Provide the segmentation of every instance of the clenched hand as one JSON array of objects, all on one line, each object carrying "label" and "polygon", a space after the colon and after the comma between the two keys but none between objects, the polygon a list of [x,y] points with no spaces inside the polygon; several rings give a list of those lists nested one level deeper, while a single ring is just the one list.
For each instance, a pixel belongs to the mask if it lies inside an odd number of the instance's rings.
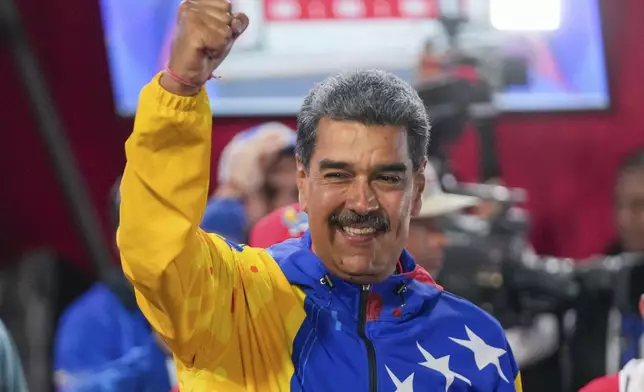
[{"label": "clenched hand", "polygon": [[167,90],[176,94],[187,96],[196,94],[199,90],[199,86],[204,84],[229,53],[235,41],[246,29],[249,23],[248,17],[242,13],[232,13],[230,1],[226,0],[184,0],[179,7],[177,25],[173,39],[168,67],[176,76],[189,83],[182,83],[166,74],[161,79],[161,85]]}]

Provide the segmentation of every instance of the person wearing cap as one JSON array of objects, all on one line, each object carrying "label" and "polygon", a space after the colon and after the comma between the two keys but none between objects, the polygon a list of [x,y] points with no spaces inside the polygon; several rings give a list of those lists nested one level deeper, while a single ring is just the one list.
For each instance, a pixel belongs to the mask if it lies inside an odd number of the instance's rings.
[{"label": "person wearing cap", "polygon": [[443,261],[443,254],[447,239],[438,218],[479,204],[481,199],[471,196],[448,193],[443,191],[435,170],[429,161],[425,169],[425,189],[423,195],[421,210],[418,215],[412,218],[406,247],[414,257],[417,263],[422,266],[434,276],[438,273]]},{"label": "person wearing cap", "polygon": [[249,228],[259,219],[275,208],[297,201],[297,190],[295,180],[295,159],[294,155],[295,131],[283,124],[275,122],[269,122],[239,133],[226,145],[219,160],[217,188],[208,203],[200,227],[207,232],[219,234],[236,243],[246,243]]}]

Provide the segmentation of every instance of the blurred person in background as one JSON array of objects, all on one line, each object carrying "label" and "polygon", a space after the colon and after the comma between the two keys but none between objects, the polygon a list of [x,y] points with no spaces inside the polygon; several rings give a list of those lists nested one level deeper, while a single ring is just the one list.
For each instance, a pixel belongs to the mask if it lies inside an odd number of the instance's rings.
[{"label": "blurred person in background", "polygon": [[[105,283],[98,282],[65,309],[60,319],[54,343],[54,381],[58,392],[159,392],[170,391],[171,386],[176,385],[176,370],[169,351],[162,340],[157,336],[132,299],[124,299]],[[118,226],[119,218],[118,214],[120,202],[120,178],[111,190],[109,208],[115,231]],[[123,276],[123,284],[130,284]]]},{"label": "blurred person in background", "polygon": [[[627,252],[637,252],[644,253],[644,149],[639,149],[625,156],[620,165],[614,190],[614,219],[618,238],[607,248],[606,255],[617,255]],[[623,312],[613,309],[611,313],[615,322],[608,322],[607,340],[614,343],[612,350],[609,343],[608,350],[622,356],[618,358],[613,358],[612,362],[621,365],[634,358],[643,357],[644,341],[644,323],[638,313]],[[608,368],[615,368],[616,364],[609,364]],[[611,336],[620,336],[620,339],[611,339]],[[622,316],[617,320],[614,318]]]},{"label": "blurred person in background", "polygon": [[[595,380],[590,383],[580,390],[580,392],[640,392],[644,391],[644,359],[632,359],[618,372]],[[644,320],[644,294],[640,299],[640,320]]]},{"label": "blurred person in background", "polygon": [[[626,252],[635,252],[644,253],[644,149],[639,149],[626,156],[619,169],[614,195],[614,203],[615,219],[618,236],[617,241],[611,245],[606,253],[611,256]],[[622,314],[622,329],[621,334],[626,341],[622,361],[625,362],[634,358],[644,357],[644,323],[638,314]]]},{"label": "blurred person in background", "polygon": [[[590,380],[604,374],[612,374],[617,377],[616,372],[633,358],[642,358],[644,349],[644,322],[636,309],[618,309],[613,293],[596,290],[585,293],[589,299],[577,305],[576,315],[574,360],[578,376],[576,383],[578,387],[585,384]],[[624,157],[617,170],[615,186],[613,190],[613,215],[617,237],[606,249],[605,254],[612,256],[630,252],[644,252],[644,148],[639,148]]]},{"label": "blurred person in background", "polygon": [[615,197],[614,203],[615,219],[618,235],[617,241],[609,247],[607,254],[618,254],[624,252],[644,252],[644,149],[640,149],[630,154],[623,160],[618,174],[614,197]]},{"label": "blurred person in background", "polygon": [[248,244],[252,247],[262,248],[266,248],[291,238],[300,238],[308,229],[308,216],[305,211],[302,211],[298,203],[293,204],[283,207],[277,209],[261,219],[254,225],[250,233]]},{"label": "blurred person in background", "polygon": [[295,145],[288,146],[280,150],[270,161],[267,167],[265,181],[261,193],[266,202],[267,207],[267,211],[272,211],[281,207],[297,202],[298,198],[298,192],[296,180],[296,170],[297,168],[295,154]]},{"label": "blurred person in background", "polygon": [[0,319],[0,392],[28,392],[27,385],[23,372],[20,358],[18,354],[14,343],[10,335],[3,322]]},{"label": "blurred person in background", "polygon": [[424,172],[426,180],[422,207],[418,215],[412,218],[406,246],[418,264],[422,266],[433,276],[437,276],[443,261],[445,247],[447,243],[447,238],[443,230],[439,217],[478,205],[481,200],[475,197],[448,193],[443,192],[434,167],[428,162]]},{"label": "blurred person in background", "polygon": [[423,82],[443,76],[445,72],[445,54],[438,51],[436,47],[437,45],[433,38],[429,38],[425,42],[421,51],[416,69],[416,73],[415,78],[416,82]]},{"label": "blurred person in background", "polygon": [[213,195],[208,202],[201,225],[202,229],[207,232],[219,234],[236,243],[243,243],[247,242],[249,228],[258,220],[274,209],[297,201],[297,190],[295,178],[295,163],[294,148],[296,135],[294,130],[281,123],[269,122],[239,133],[226,145],[219,160],[218,173],[218,185]]}]

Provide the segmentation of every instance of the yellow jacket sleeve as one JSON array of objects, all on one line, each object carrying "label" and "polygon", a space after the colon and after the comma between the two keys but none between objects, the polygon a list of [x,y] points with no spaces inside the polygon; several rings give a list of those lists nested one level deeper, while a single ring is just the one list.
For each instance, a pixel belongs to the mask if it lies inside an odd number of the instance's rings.
[{"label": "yellow jacket sleeve", "polygon": [[139,306],[155,330],[160,333],[178,358],[187,366],[191,366],[199,347],[207,346],[214,335],[224,327],[229,334],[232,322],[231,303],[238,272],[235,251],[222,239],[205,233],[199,227],[208,197],[210,166],[212,119],[208,98],[204,89],[195,97],[182,97],[171,94],[160,87],[158,75],[141,93],[133,131],[125,146],[127,162],[121,185],[120,225],[117,237],[124,273],[134,286]]}]

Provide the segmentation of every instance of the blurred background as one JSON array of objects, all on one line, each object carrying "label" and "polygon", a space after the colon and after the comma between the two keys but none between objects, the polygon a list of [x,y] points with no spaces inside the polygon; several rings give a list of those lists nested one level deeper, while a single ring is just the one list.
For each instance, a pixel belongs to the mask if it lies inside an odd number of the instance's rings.
[{"label": "blurred background", "polygon": [[[644,3],[634,0],[233,0],[233,7],[250,15],[251,25],[208,87],[214,117],[211,193],[202,227],[240,242],[264,246],[302,233],[307,221],[296,208],[293,148],[295,117],[303,97],[314,83],[335,72],[360,68],[381,68],[395,73],[415,85],[434,122],[429,153],[440,192],[476,198],[477,202],[457,212],[418,220],[419,259],[439,248],[440,265],[425,265],[443,286],[487,309],[501,321],[523,370],[525,391],[575,391],[596,377],[618,371],[629,359],[643,356],[642,319],[637,305],[644,288],[641,253],[644,249],[644,130],[642,74],[644,55],[638,43],[643,33]],[[178,0],[120,0],[80,1],[4,0],[0,7],[0,50],[2,126],[0,212],[3,224],[0,239],[0,318],[10,333],[0,339],[21,358],[22,370],[0,365],[0,392],[9,375],[23,372],[30,391],[169,391],[176,383],[171,357],[141,316],[120,273],[113,241],[119,200],[118,180],[124,166],[123,144],[131,131],[140,89],[166,65]],[[288,227],[281,239],[254,230],[271,211],[288,205],[280,222]],[[267,149],[262,133],[274,135],[275,145]]]}]

